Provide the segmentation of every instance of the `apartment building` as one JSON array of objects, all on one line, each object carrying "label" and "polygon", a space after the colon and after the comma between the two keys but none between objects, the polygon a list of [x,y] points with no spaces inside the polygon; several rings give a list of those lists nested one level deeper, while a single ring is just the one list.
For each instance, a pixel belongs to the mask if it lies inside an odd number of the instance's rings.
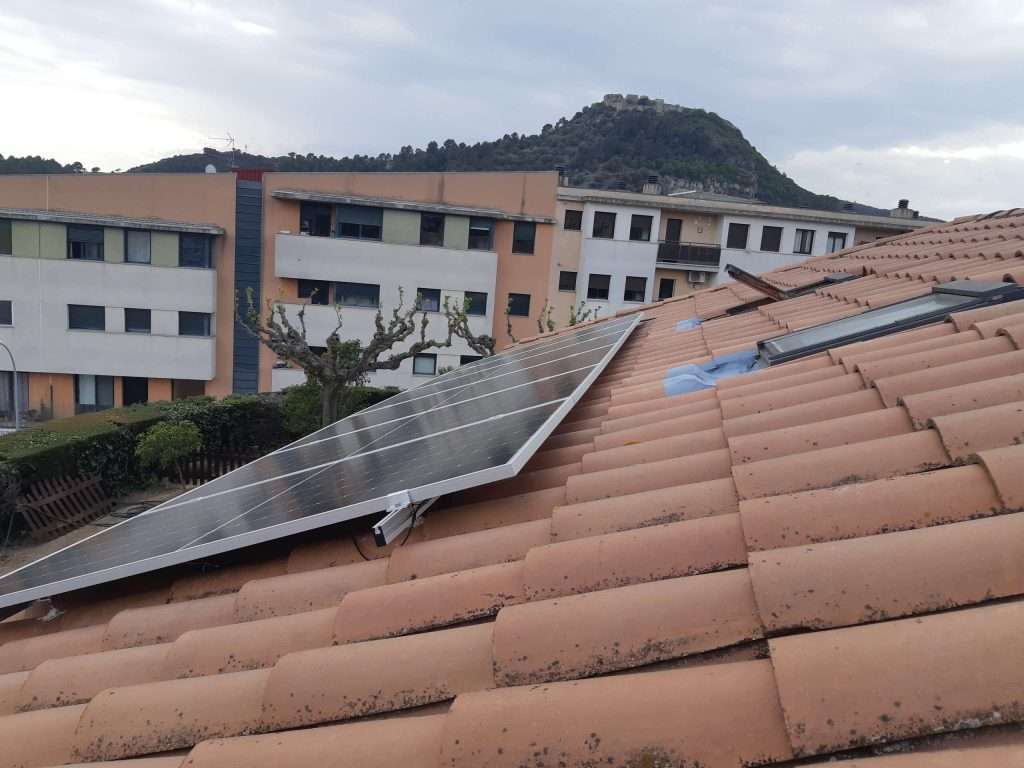
[{"label": "apartment building", "polygon": [[[33,418],[59,417],[133,403],[197,395],[277,390],[304,380],[301,370],[287,367],[234,321],[236,295],[282,300],[293,318],[304,303],[310,343],[323,343],[342,317],[342,338],[370,338],[379,308],[389,317],[402,292],[407,307],[419,296],[433,336],[445,336],[444,301],[468,302],[472,331],[494,335],[501,347],[515,337],[535,334],[553,260],[557,174],[552,173],[295,174],[242,172],[232,174],[117,174],[0,176],[0,340],[12,349],[19,372],[19,409]],[[472,362],[476,355],[458,338],[452,346],[405,361],[398,370],[376,373],[373,384],[412,387],[445,368]],[[0,419],[13,414],[13,376],[9,361],[0,354]]]},{"label": "apartment building", "polygon": [[571,305],[586,307],[604,316],[631,305],[665,299],[729,280],[724,268],[729,264],[757,273],[920,227],[929,222],[915,217],[904,201],[888,217],[781,207],[717,195],[661,194],[656,177],[652,177],[641,192],[611,191],[560,187],[558,191],[555,265],[549,285],[557,319],[562,320]]}]

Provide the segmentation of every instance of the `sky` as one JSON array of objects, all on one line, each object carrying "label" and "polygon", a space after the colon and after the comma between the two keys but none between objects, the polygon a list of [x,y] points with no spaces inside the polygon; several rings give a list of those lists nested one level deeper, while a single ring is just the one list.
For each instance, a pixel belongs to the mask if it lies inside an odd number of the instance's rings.
[{"label": "sky", "polygon": [[945,217],[1024,205],[1024,3],[995,0],[827,0],[691,2],[687,0],[567,0],[358,2],[313,0],[225,2],[178,0],[5,0],[0,6],[0,154],[36,154],[113,171],[206,146],[225,148],[227,135],[254,153],[378,154],[449,138],[470,143],[515,132],[531,134],[609,93],[636,93],[714,112],[731,121],[773,164],[810,190],[889,208],[905,197],[924,214]]}]

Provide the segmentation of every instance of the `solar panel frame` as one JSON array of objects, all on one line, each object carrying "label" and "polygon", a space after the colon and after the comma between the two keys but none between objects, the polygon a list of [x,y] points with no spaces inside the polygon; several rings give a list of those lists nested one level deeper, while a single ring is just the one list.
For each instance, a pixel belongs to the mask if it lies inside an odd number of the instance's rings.
[{"label": "solar panel frame", "polygon": [[[428,389],[465,380],[470,383],[440,390],[457,394],[479,382],[497,378],[485,375],[512,362],[548,356],[554,351],[566,352],[556,360],[570,359],[579,346],[587,347],[581,355],[601,349],[587,344],[602,338],[609,339],[606,351],[565,398],[538,403],[454,427],[451,431],[471,429],[501,419],[516,417],[525,418],[535,426],[506,462],[425,483],[411,488],[391,488],[386,493],[356,503],[204,542],[218,530],[255,511],[259,505],[247,509],[234,519],[216,527],[177,549],[61,579],[0,593],[0,609],[59,594],[212,556],[384,511],[390,495],[407,492],[413,502],[422,502],[446,494],[514,477],[586,392],[640,323],[643,316],[639,314],[591,326],[540,346],[529,345],[505,354],[472,363],[473,371],[455,371],[430,382],[425,393],[419,388],[406,391],[356,415],[378,413],[391,405],[415,401],[434,394]],[[139,520],[156,522],[163,512],[174,515],[175,501],[190,494],[184,494],[160,506],[110,527],[0,577],[0,590],[14,576],[52,558]],[[411,443],[429,441],[437,433],[379,450],[392,450]],[[272,456],[296,447],[300,440],[268,455]],[[343,461],[363,458],[375,452],[355,454]],[[439,405],[421,412],[420,417],[445,406]],[[277,495],[290,492],[295,484],[290,483]],[[286,477],[277,476],[266,482],[275,484]],[[303,440],[328,430],[337,425],[330,425]],[[574,369],[552,377],[574,373]],[[240,472],[244,467],[222,477]],[[518,386],[527,387],[531,381]]]}]

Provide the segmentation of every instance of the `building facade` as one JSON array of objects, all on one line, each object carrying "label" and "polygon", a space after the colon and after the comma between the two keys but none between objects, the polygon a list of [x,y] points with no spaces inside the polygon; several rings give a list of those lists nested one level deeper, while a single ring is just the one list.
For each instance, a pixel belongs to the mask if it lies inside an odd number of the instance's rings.
[{"label": "building facade", "polygon": [[598,312],[600,317],[637,304],[670,298],[729,280],[725,270],[729,264],[757,273],[920,227],[929,222],[906,214],[905,201],[887,217],[774,206],[717,195],[661,194],[655,178],[641,192],[611,191],[559,187],[557,208],[560,232],[556,233],[558,274],[552,276],[553,295],[558,297],[557,315],[566,314],[569,305]]},{"label": "building facade", "polygon": [[[514,339],[536,334],[548,317],[559,328],[568,324],[572,310],[608,313],[722,282],[726,263],[757,272],[923,225],[903,203],[890,218],[773,207],[746,201],[660,194],[653,179],[642,192],[586,190],[562,186],[557,172],[431,173],[266,173],[243,171],[214,174],[107,174],[0,176],[0,339],[11,348],[19,367],[19,408],[31,418],[59,417],[127,404],[189,396],[274,391],[304,381],[303,372],[278,359],[235,321],[236,301],[280,301],[293,320],[304,305],[308,342],[319,347],[341,322],[341,338],[370,339],[380,310],[386,320],[401,301],[408,307],[419,297],[432,338],[446,336],[445,302],[467,306],[473,333],[494,335],[500,349]],[[409,388],[477,356],[457,337],[450,346],[404,361],[397,370],[375,373],[371,383]],[[8,361],[0,354],[0,420],[13,414],[13,375]]]}]

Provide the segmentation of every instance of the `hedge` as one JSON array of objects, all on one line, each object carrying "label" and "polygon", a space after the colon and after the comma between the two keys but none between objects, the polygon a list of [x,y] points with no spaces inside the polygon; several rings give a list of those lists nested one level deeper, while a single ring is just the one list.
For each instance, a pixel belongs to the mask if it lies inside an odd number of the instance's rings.
[{"label": "hedge", "polygon": [[[315,385],[308,384],[289,388],[278,394],[231,396],[218,400],[206,397],[126,407],[45,422],[19,432],[0,436],[0,518],[6,531],[6,518],[13,513],[14,500],[20,491],[35,481],[75,474],[100,478],[107,492],[116,495],[141,485],[147,479],[136,458],[135,449],[139,436],[152,426],[163,421],[189,421],[200,429],[205,450],[213,451],[244,448],[266,453],[319,428],[319,391]],[[360,387],[353,394],[354,411],[361,409],[394,395],[398,390]]]}]

